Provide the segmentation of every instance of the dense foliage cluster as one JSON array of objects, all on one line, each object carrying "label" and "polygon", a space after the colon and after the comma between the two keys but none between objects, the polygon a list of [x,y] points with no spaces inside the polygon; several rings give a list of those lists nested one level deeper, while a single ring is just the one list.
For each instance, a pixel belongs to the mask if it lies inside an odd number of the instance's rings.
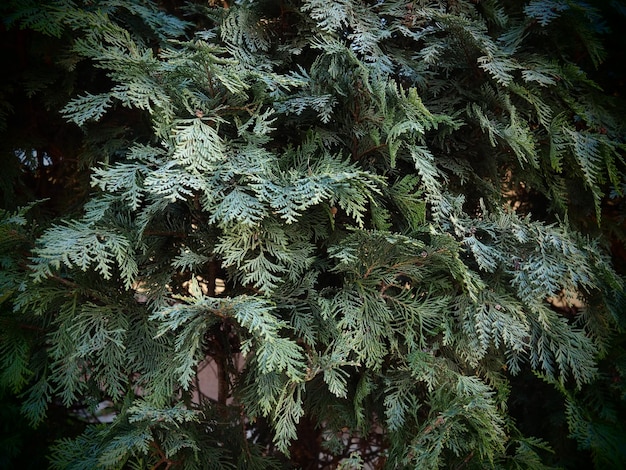
[{"label": "dense foliage cluster", "polygon": [[[624,415],[626,360],[622,347],[626,302],[618,264],[623,215],[625,133],[618,79],[602,40],[613,37],[607,20],[626,11],[617,1],[593,5],[577,0],[377,0],[252,0],[192,3],[102,0],[10,1],[1,8],[16,64],[0,96],[7,173],[0,179],[5,201],[0,216],[0,385],[5,397],[33,426],[44,426],[62,409],[81,423],[104,402],[115,412],[112,423],[93,422],[60,434],[48,452],[51,468],[529,468],[570,465],[568,451],[601,469],[626,463]],[[205,396],[198,387],[198,371],[208,363],[216,366],[217,395]],[[563,416],[561,423],[539,426],[531,417],[548,409]],[[16,441],[6,437],[3,447],[17,450]]]}]

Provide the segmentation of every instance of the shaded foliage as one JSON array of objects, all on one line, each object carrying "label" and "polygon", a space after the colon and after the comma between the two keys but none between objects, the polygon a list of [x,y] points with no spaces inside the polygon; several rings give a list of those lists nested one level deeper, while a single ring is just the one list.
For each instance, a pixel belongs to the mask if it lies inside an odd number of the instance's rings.
[{"label": "shaded foliage", "polygon": [[[587,465],[618,467],[624,463],[623,338],[625,299],[619,268],[623,243],[624,131],[620,63],[609,47],[621,40],[612,21],[625,10],[619,2],[535,1],[256,1],[195,3],[102,1],[11,2],[2,5],[5,58],[15,64],[3,78],[0,112],[6,170],[0,177],[4,202],[0,218],[0,364],[0,384],[10,413],[18,403],[24,420],[44,431],[57,422],[56,411],[67,410],[48,453],[52,468],[364,468],[365,463],[387,468],[540,468]],[[201,396],[196,374],[208,362],[216,365],[217,395]],[[5,454],[17,465],[17,451],[28,435],[7,431]],[[116,417],[112,424],[94,423],[98,404],[108,403]]]}]

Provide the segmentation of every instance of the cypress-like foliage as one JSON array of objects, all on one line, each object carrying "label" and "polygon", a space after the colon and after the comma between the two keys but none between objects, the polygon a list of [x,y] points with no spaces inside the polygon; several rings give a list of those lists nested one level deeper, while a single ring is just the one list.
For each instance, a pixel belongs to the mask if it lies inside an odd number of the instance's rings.
[{"label": "cypress-like foliage", "polygon": [[[590,450],[598,468],[625,463],[622,415],[624,281],[613,267],[607,245],[606,205],[621,200],[624,188],[624,121],[591,75],[604,59],[602,10],[579,0],[477,1],[340,0],[204,2],[166,9],[150,2],[94,1],[11,4],[8,25],[68,39],[63,66],[97,76],[58,108],[66,121],[84,132],[79,156],[90,176],[91,192],[77,212],[64,214],[39,228],[29,216],[30,206],[0,212],[0,306],[1,310],[0,385],[22,399],[22,413],[34,426],[45,421],[50,404],[92,410],[106,400],[115,412],[112,424],[90,424],[78,437],[66,436],[51,447],[51,468],[347,468],[547,468],[559,458],[551,456],[549,437],[521,427],[508,409],[520,393],[511,385],[531,372],[553,387],[566,411],[568,431],[580,448]],[[217,367],[218,395],[198,396],[197,372],[209,361]],[[607,5],[606,10],[618,15],[624,7]]]}]

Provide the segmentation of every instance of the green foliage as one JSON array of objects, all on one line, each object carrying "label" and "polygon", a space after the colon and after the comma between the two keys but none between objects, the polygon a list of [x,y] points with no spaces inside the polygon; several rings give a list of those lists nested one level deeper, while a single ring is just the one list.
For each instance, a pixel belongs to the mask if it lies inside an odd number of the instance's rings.
[{"label": "green foliage", "polygon": [[[605,356],[621,354],[618,339],[623,333],[624,282],[612,267],[604,233],[606,195],[624,188],[623,121],[589,73],[604,59],[600,10],[578,1],[484,2],[336,1],[210,3],[185,6],[187,22],[149,2],[102,1],[14,7],[9,23],[53,36],[70,38],[67,61],[98,74],[97,86],[82,86],[57,110],[84,134],[80,153],[91,179],[92,193],[77,215],[67,211],[31,236],[26,209],[0,213],[0,301],[2,328],[0,387],[23,397],[22,412],[34,425],[44,421],[50,403],[92,410],[108,399],[115,413],[112,424],[90,424],[82,435],[60,439],[51,449],[51,468],[258,468],[300,466],[315,459],[338,468],[363,468],[368,463],[395,468],[550,468],[550,436],[522,435],[507,408],[516,395],[511,378],[530,369],[563,393],[571,437],[592,453],[598,467],[626,461],[617,450],[626,438],[620,423],[622,394],[607,385]],[[197,376],[206,363],[216,366],[217,395],[204,397]],[[585,405],[584,397],[599,383],[609,388],[604,401]],[[622,381],[625,370],[618,367],[612,376]],[[579,40],[588,56],[578,58]],[[577,39],[561,33],[571,26]]]}]

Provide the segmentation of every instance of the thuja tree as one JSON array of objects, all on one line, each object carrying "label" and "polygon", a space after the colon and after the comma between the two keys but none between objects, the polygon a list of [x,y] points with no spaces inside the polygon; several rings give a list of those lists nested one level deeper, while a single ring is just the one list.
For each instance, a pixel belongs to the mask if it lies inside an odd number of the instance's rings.
[{"label": "thuja tree", "polygon": [[[82,129],[82,146],[76,152],[90,176],[91,190],[82,208],[48,223],[33,216],[33,205],[1,212],[2,387],[21,398],[23,415],[33,426],[45,422],[50,404],[90,409],[107,400],[116,413],[112,424],[89,424],[81,435],[62,438],[50,449],[51,468],[335,468],[541,468],[559,460],[531,426],[522,429],[509,407],[529,394],[530,383],[550,385],[564,414],[571,439],[591,453],[598,467],[626,462],[621,425],[624,363],[619,347],[625,306],[622,280],[612,267],[605,234],[614,234],[624,187],[624,128],[612,98],[592,76],[605,58],[602,12],[618,15],[624,10],[617,2],[600,9],[579,1],[248,1],[193,4],[104,1],[16,3],[8,23],[65,40],[57,59],[71,73],[93,74],[59,109],[69,128]],[[207,362],[215,363],[218,394],[211,398],[197,395],[197,370]]]}]

